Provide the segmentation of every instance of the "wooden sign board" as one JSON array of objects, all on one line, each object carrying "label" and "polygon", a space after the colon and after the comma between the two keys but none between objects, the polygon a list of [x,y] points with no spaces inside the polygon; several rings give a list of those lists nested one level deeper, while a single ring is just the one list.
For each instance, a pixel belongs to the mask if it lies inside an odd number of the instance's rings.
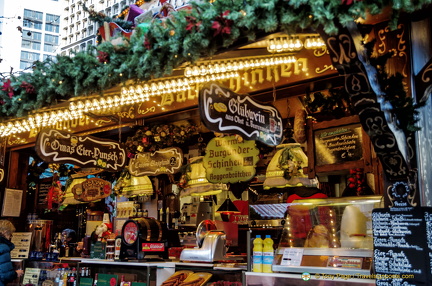
[{"label": "wooden sign board", "polygon": [[108,197],[111,193],[111,182],[98,178],[90,178],[79,184],[75,184],[72,189],[72,193],[74,194],[74,199],[84,202],[89,202],[99,200]]},{"label": "wooden sign board", "polygon": [[362,138],[362,128],[360,124],[353,124],[351,125],[329,128],[314,131],[316,165],[319,166],[331,164],[338,164],[350,161],[357,161],[363,159]]},{"label": "wooden sign board", "polygon": [[36,145],[36,151],[39,157],[46,162],[53,163],[68,163],[83,167],[97,167],[102,168],[108,171],[121,171],[125,165],[127,159],[125,150],[120,143],[110,140],[105,140],[90,136],[80,136],[52,129],[45,129],[40,132],[37,138]]},{"label": "wooden sign board", "polygon": [[206,170],[206,177],[209,182],[216,183],[235,183],[248,181],[252,179],[256,172],[255,167],[259,159],[259,151],[255,145],[255,141],[249,140],[240,142],[235,136],[227,136],[225,137],[216,137],[210,140],[207,146],[205,155],[203,159],[203,163]]},{"label": "wooden sign board", "polygon": [[183,161],[183,154],[180,148],[173,147],[171,148],[167,148],[152,152],[139,153],[136,157],[131,159],[129,163],[129,172],[134,176],[141,176],[148,175],[155,176],[161,174],[173,174],[178,172],[182,165]]},{"label": "wooden sign board", "polygon": [[201,120],[207,128],[214,132],[227,133],[232,133],[240,135],[246,139],[251,140],[256,140],[270,146],[275,146],[280,144],[283,138],[282,118],[279,112],[275,107],[258,103],[248,96],[236,93],[215,83],[211,83],[204,86],[199,93],[199,108]]}]

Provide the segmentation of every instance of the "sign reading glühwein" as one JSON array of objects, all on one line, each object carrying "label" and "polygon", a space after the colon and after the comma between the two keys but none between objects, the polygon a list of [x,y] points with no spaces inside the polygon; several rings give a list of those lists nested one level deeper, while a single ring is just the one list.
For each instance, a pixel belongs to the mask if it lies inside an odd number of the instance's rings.
[{"label": "sign reading gl\u00fchwein", "polygon": [[151,175],[155,176],[161,174],[173,174],[177,172],[182,165],[183,161],[183,154],[180,148],[173,147],[171,148],[167,148],[152,152],[139,153],[136,157],[130,160],[129,167],[129,172],[134,176],[138,176]]},{"label": "sign reading gl\u00fchwein", "polygon": [[46,162],[51,163],[68,163],[83,167],[99,167],[114,172],[122,170],[126,163],[126,152],[119,142],[109,140],[101,139],[89,136],[80,136],[52,129],[46,129],[41,131],[38,135],[36,143],[36,151],[39,157]]},{"label": "sign reading gl\u00fchwein", "polygon": [[201,119],[207,128],[214,132],[229,133],[237,134],[251,140],[257,140],[269,146],[275,146],[281,143],[283,136],[282,119],[279,112],[275,107],[258,103],[248,96],[234,93],[234,92],[215,83],[206,85],[200,90],[199,97],[199,107]]}]

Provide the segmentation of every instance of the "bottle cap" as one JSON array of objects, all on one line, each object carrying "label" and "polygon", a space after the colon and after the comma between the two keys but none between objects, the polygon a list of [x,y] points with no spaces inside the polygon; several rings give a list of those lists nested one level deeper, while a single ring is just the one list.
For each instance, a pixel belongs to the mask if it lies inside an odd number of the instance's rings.
[{"label": "bottle cap", "polygon": [[265,238],[271,238],[271,236],[269,235],[265,235]]},{"label": "bottle cap", "polygon": [[256,235],[256,238],[261,238],[261,235]]}]

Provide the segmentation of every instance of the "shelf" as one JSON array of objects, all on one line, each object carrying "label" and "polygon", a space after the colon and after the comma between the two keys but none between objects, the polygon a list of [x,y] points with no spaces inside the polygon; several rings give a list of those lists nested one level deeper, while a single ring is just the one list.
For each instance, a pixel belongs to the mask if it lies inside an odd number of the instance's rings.
[{"label": "shelf", "polygon": [[[338,273],[326,276],[319,274],[318,276],[312,274],[310,279],[307,283],[307,285],[338,285],[338,283],[343,283],[343,285],[358,285],[356,284],[365,285],[375,285],[375,279],[368,279],[356,278],[361,276],[357,275],[343,276],[342,272],[338,272]],[[245,272],[246,281],[249,282],[249,280],[261,280],[261,282],[271,282],[275,279],[277,279],[281,282],[285,279],[289,279],[291,283],[296,280],[304,282],[300,274],[284,273],[267,273],[249,272]],[[323,281],[331,281],[330,284]],[[314,273],[313,271],[308,273]],[[304,285],[303,283],[298,285]],[[278,285],[283,285],[282,283]]]},{"label": "shelf", "polygon": [[[371,249],[361,249],[339,248],[302,248],[300,249],[304,249],[303,255],[326,256],[340,256],[361,257],[373,257],[373,250]],[[285,247],[282,247],[279,249],[277,254],[283,254]]]}]

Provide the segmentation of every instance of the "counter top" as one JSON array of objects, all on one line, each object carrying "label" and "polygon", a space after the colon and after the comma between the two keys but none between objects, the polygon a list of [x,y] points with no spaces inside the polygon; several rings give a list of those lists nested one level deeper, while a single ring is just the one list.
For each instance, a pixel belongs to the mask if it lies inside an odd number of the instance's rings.
[{"label": "counter top", "polygon": [[161,268],[166,268],[185,267],[196,267],[211,268],[221,270],[229,270],[233,271],[237,270],[246,270],[240,267],[235,267],[228,263],[226,267],[224,263],[206,263],[192,262],[170,261],[117,261],[102,259],[94,259],[75,257],[63,257],[59,259],[59,263],[66,262],[77,262],[87,264],[111,265],[128,266],[154,267]]}]

